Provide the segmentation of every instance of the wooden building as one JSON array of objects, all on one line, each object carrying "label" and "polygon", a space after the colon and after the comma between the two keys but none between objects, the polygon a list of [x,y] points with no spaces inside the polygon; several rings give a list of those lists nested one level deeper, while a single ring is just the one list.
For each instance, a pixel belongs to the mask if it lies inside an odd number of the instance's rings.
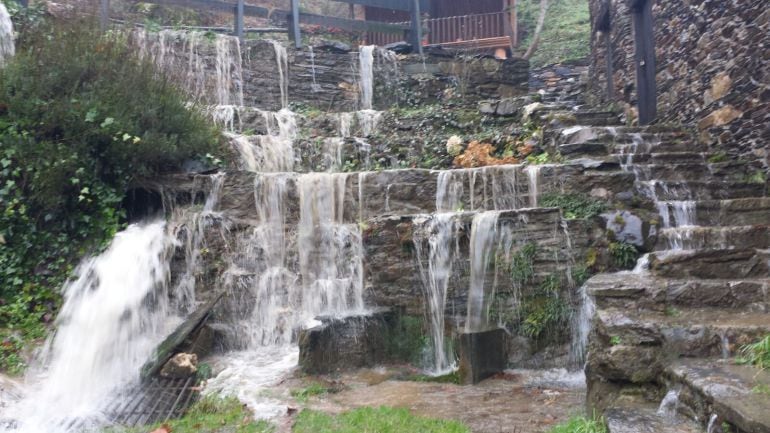
[{"label": "wooden building", "polygon": [[[437,45],[456,48],[511,48],[517,46],[516,13],[516,0],[420,0],[423,35],[422,45]],[[411,18],[410,12],[371,6],[364,6],[365,20],[370,21],[408,24]],[[370,33],[367,38],[367,43],[382,45],[403,40],[399,35],[380,33]]]}]

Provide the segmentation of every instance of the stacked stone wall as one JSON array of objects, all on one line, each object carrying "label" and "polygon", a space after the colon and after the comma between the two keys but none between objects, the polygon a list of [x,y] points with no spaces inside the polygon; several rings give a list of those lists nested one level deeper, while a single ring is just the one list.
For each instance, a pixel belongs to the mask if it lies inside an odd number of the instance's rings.
[{"label": "stacked stone wall", "polygon": [[[765,0],[726,1],[722,0],[702,0],[670,1],[658,0],[653,5],[658,94],[658,121],[684,124],[696,128],[699,140],[704,144],[754,163],[767,170],[769,153],[766,145],[770,137],[770,11]],[[627,110],[636,103],[633,24],[627,0],[608,0],[610,5],[610,35],[612,48],[614,100],[624,104]],[[604,34],[600,31],[603,5],[606,0],[589,0],[592,18],[591,57],[589,86],[595,98],[606,102],[606,50]]]}]

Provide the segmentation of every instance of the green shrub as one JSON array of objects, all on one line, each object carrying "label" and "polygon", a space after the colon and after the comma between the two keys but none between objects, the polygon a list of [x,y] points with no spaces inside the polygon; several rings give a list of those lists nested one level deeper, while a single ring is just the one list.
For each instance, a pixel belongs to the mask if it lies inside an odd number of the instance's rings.
[{"label": "green shrub", "polygon": [[470,429],[456,421],[431,419],[412,415],[408,409],[383,407],[376,408],[364,407],[337,415],[331,415],[311,410],[303,410],[298,416],[292,430],[295,433],[360,433],[364,432],[379,433],[469,433]]},{"label": "green shrub", "polygon": [[[34,30],[21,36],[16,55],[0,73],[0,246],[0,341],[7,341],[12,334],[21,334],[23,340],[44,337],[43,323],[52,320],[59,302],[58,291],[80,257],[103,246],[125,222],[121,204],[130,183],[180,169],[184,161],[202,158],[219,150],[217,132],[199,110],[187,108],[185,96],[147,62],[139,61],[121,34],[100,34],[90,22],[55,23],[42,21],[35,24]],[[0,347],[0,369],[21,369],[14,357],[16,350],[3,343]]]},{"label": "green shrub", "polygon": [[625,269],[632,268],[638,259],[639,253],[637,249],[634,245],[624,242],[611,242],[608,247],[610,255],[614,264],[620,268]]},{"label": "green shrub", "polygon": [[538,203],[542,207],[554,207],[561,208],[564,218],[569,219],[581,219],[592,218],[599,215],[607,209],[606,203],[582,194],[546,193],[541,196]]},{"label": "green shrub", "polygon": [[513,254],[511,261],[511,276],[513,281],[519,284],[529,283],[534,275],[534,260],[537,250],[537,245],[534,243],[527,243],[520,248],[517,252]]},{"label": "green shrub", "polygon": [[763,370],[770,368],[770,333],[757,342],[743,346],[740,351],[740,356],[737,361],[740,363],[751,365]]},{"label": "green shrub", "polygon": [[561,281],[557,274],[551,274],[545,278],[534,292],[525,296],[521,305],[521,313],[522,321],[520,329],[522,334],[532,339],[541,340],[558,337],[565,328],[569,320],[570,308],[569,304],[560,293]]}]

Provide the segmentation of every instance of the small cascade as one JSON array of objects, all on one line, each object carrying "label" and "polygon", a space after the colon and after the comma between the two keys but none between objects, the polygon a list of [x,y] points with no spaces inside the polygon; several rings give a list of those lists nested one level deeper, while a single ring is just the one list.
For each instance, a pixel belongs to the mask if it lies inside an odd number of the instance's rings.
[{"label": "small cascade", "polygon": [[477,213],[473,218],[470,239],[470,285],[468,294],[467,317],[465,328],[465,332],[477,332],[485,329],[488,324],[488,313],[491,296],[486,289],[487,272],[494,257],[493,251],[496,237],[499,212],[495,211]]},{"label": "small cascade", "polygon": [[116,235],[108,249],[98,256],[85,259],[78,268],[78,277],[64,287],[64,303],[56,320],[57,331],[45,346],[39,376],[30,376],[31,388],[26,398],[10,411],[16,420],[18,432],[70,432],[86,430],[103,422],[100,411],[111,395],[124,387],[138,383],[140,367],[148,359],[155,347],[178,321],[168,299],[169,262],[173,242],[163,221],[131,226]]},{"label": "small cascade", "polygon": [[343,148],[346,141],[340,137],[326,137],[323,142],[322,154],[323,160],[323,165],[327,172],[338,172],[342,170],[343,154]]},{"label": "small cascade", "polygon": [[315,59],[315,55],[314,50],[312,46],[308,46],[309,52],[309,56],[311,63],[311,71],[312,77],[311,90],[314,92],[318,92],[322,91],[321,86],[317,83],[316,70]]},{"label": "small cascade", "polygon": [[10,15],[7,10],[6,6],[4,4],[0,4],[0,67],[2,67],[9,59],[15,55],[14,30]]},{"label": "small cascade", "polygon": [[538,207],[538,200],[540,193],[539,189],[541,166],[537,165],[529,165],[524,169],[528,177],[529,183],[529,190],[528,188],[529,195],[530,207],[534,208]]},{"label": "small cascade", "polygon": [[462,210],[513,210],[520,209],[526,206],[520,193],[518,183],[522,166],[512,165],[510,166],[495,166],[458,170],[448,170],[438,172],[436,208],[440,212],[452,212]]},{"label": "small cascade", "polygon": [[448,170],[438,172],[437,186],[436,205],[437,212],[454,212],[459,211],[463,203],[464,184],[462,178],[455,175],[458,171]]},{"label": "small cascade", "polygon": [[[207,37],[201,32],[165,30],[155,33],[148,32],[143,29],[135,29],[131,35],[131,41],[137,47],[140,57],[150,59],[161,70],[174,76],[183,83],[182,87],[188,91],[195,100],[204,100],[217,105],[244,105],[243,86],[242,56],[239,38],[217,34],[214,43],[210,43]],[[214,50],[213,56],[215,60],[213,78],[205,60],[212,46]]]},{"label": "small cascade", "polygon": [[379,123],[382,117],[382,112],[369,109],[365,109],[360,111],[356,112],[356,115],[359,127],[361,131],[362,137],[368,137],[372,135],[376,130]]},{"label": "small cascade", "polygon": [[359,82],[359,87],[361,95],[361,99],[360,102],[362,110],[373,110],[374,76],[374,51],[376,47],[372,45],[369,46],[361,46],[359,50],[359,69],[360,73]]},{"label": "small cascade", "polygon": [[722,330],[720,333],[720,343],[721,355],[722,359],[729,359],[731,354],[730,346],[730,342],[726,330]]},{"label": "small cascade", "polygon": [[281,99],[281,106],[282,110],[288,109],[288,56],[286,48],[278,41],[271,41],[275,52],[276,61],[279,80]]},{"label": "small cascade", "polygon": [[357,137],[354,139],[358,148],[359,154],[363,154],[363,169],[367,171],[371,170],[371,162],[370,158],[371,154],[371,144],[362,138]]},{"label": "small cascade", "polygon": [[345,138],[351,137],[351,132],[353,117],[353,113],[345,112],[339,114],[339,129],[338,129],[340,137]]},{"label": "small cascade", "polygon": [[242,168],[249,171],[260,172],[285,172],[292,171],[294,164],[294,156],[293,143],[297,136],[297,124],[296,115],[288,109],[283,109],[277,112],[262,112],[267,128],[267,135],[248,136],[229,133],[225,134],[230,140],[240,157]]},{"label": "small cascade", "polygon": [[587,293],[587,287],[584,285],[578,289],[578,305],[576,310],[571,319],[572,323],[571,327],[572,335],[570,347],[569,362],[573,368],[582,369],[586,360],[588,342],[592,321],[596,307],[593,298]]},{"label": "small cascade", "polygon": [[224,173],[218,173],[206,178],[212,183],[208,188],[208,194],[202,210],[188,215],[186,211],[173,219],[180,222],[174,225],[173,233],[174,239],[183,239],[185,254],[185,265],[184,272],[180,275],[172,292],[179,310],[188,313],[192,311],[196,304],[195,287],[195,273],[198,268],[201,250],[204,246],[204,240],[206,232],[216,221],[221,219],[222,215],[216,210],[221,194],[225,178]]},{"label": "small cascade", "polygon": [[344,203],[347,175],[342,173],[308,173],[300,176],[297,183],[300,197],[300,218],[298,238],[299,259],[303,290],[303,308],[314,316],[309,319],[319,315],[344,316],[353,311],[363,312],[363,249],[361,235],[358,225],[343,223]]},{"label": "small cascade", "polygon": [[414,233],[415,255],[417,259],[424,290],[430,325],[431,349],[431,365],[429,372],[436,375],[443,375],[455,369],[454,355],[445,338],[445,313],[448,287],[458,249],[457,242],[457,224],[454,213],[441,213],[417,222],[418,229]]},{"label": "small cascade", "polygon": [[718,415],[714,413],[709,417],[709,421],[708,421],[706,433],[717,433],[718,429],[717,420],[718,422]]},{"label": "small cascade", "polygon": [[677,417],[677,413],[679,404],[679,390],[669,390],[661,402],[657,411],[657,415],[667,420],[673,420]]}]

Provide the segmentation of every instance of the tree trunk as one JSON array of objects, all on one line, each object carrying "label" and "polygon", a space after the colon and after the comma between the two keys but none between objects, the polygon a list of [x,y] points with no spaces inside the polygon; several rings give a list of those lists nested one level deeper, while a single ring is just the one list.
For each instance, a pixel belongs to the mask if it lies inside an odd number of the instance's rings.
[{"label": "tree trunk", "polygon": [[524,59],[529,59],[534,53],[536,51],[540,41],[541,34],[543,29],[547,11],[548,7],[548,0],[540,0],[540,12],[536,29],[531,43],[527,51],[524,56]]}]

